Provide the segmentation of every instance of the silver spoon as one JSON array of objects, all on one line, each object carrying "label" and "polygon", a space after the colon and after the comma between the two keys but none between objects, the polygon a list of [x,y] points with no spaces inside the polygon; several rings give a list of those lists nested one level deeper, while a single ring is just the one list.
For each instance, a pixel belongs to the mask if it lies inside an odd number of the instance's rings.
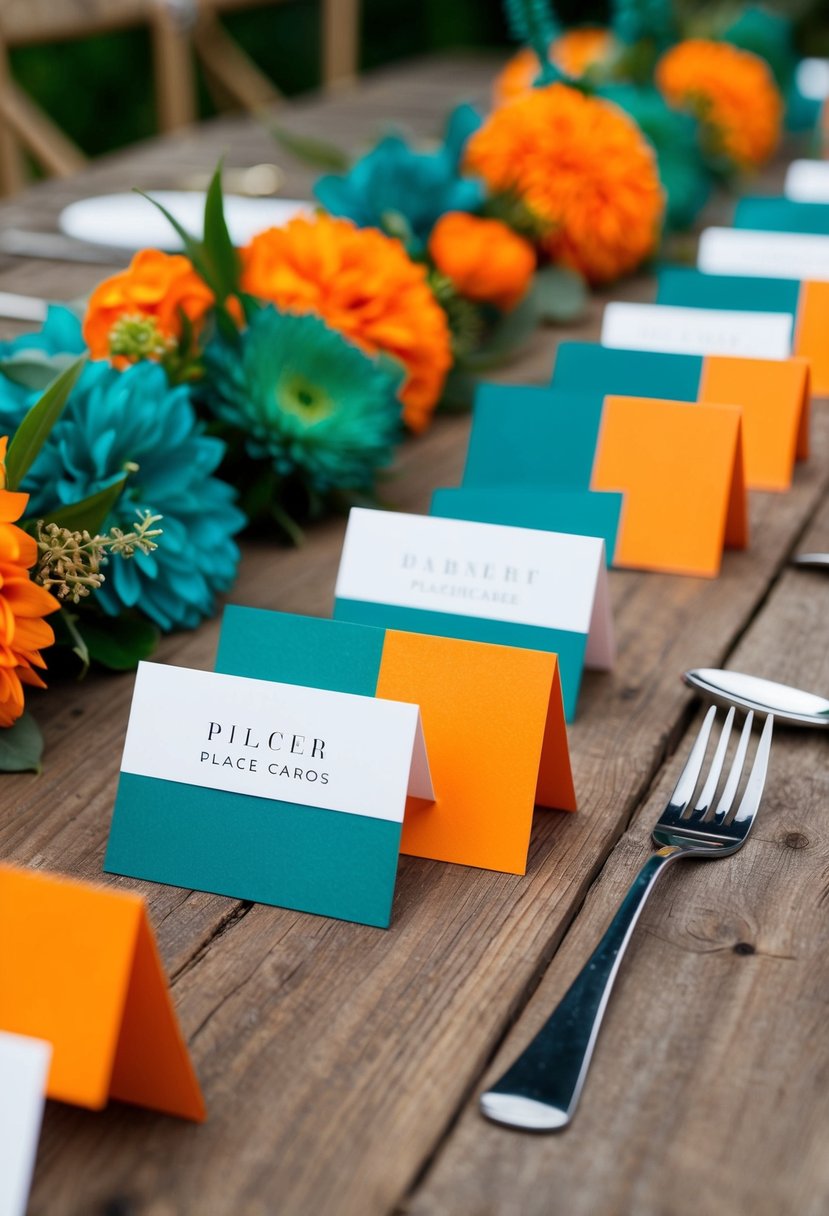
[{"label": "silver spoon", "polygon": [[761,678],[727,670],[702,668],[685,672],[683,678],[687,684],[704,693],[706,697],[721,705],[733,705],[773,715],[777,721],[807,727],[829,728],[829,700],[814,694]]},{"label": "silver spoon", "polygon": [[821,569],[825,571],[829,571],[829,553],[811,552],[806,552],[795,555],[792,559],[792,564],[806,568],[810,568]]}]

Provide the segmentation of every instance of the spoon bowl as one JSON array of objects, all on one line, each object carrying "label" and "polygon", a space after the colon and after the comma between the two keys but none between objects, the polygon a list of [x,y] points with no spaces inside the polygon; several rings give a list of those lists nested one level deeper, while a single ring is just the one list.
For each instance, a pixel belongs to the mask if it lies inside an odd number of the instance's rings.
[{"label": "spoon bowl", "polygon": [[829,729],[829,700],[815,694],[762,678],[726,670],[704,668],[685,671],[683,678],[687,684],[703,693],[708,699],[725,706],[733,705],[764,714],[773,714],[776,721],[804,727]]}]

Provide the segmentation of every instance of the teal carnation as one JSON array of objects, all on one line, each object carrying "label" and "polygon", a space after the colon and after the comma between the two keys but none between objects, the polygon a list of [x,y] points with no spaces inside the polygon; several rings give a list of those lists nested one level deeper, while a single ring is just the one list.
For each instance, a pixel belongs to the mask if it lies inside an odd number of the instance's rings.
[{"label": "teal carnation", "polygon": [[[225,444],[206,435],[196,416],[188,386],[171,387],[160,365],[142,362],[120,372],[101,360],[85,367],[68,403],[20,488],[31,494],[27,515],[35,517],[81,500],[111,484],[129,470],[127,485],[103,527],[133,528],[141,510],[162,516],[158,549],[128,558],[113,555],[106,568],[106,580],[94,600],[108,615],[117,616],[127,609],[140,610],[163,630],[195,626],[215,611],[217,595],[232,586],[240,554],[233,538],[246,521],[235,505],[235,490],[212,475],[224,456]],[[0,364],[22,361],[25,352],[38,352],[49,358],[60,356],[59,345],[75,352],[82,344],[79,320],[66,309],[53,309],[44,331],[0,345]],[[13,433],[38,393],[0,374],[0,433]]]},{"label": "teal carnation", "polygon": [[313,187],[318,200],[330,214],[350,219],[360,227],[377,227],[403,237],[412,252],[421,252],[437,219],[448,211],[475,211],[483,204],[485,192],[482,182],[460,174],[465,144],[481,123],[481,118],[471,106],[461,104],[449,115],[442,145],[435,152],[419,152],[409,146],[399,135],[390,135],[353,164],[346,175],[325,175]]},{"label": "teal carnation", "polygon": [[401,431],[401,404],[396,395],[404,372],[395,362],[368,356],[316,316],[284,313],[269,305],[254,314],[237,347],[215,340],[206,350],[207,375],[203,385],[208,405],[219,419],[244,432],[246,451],[255,458],[267,458],[280,478],[298,477],[310,490],[322,495],[334,490],[370,490],[377,469],[389,463]]}]

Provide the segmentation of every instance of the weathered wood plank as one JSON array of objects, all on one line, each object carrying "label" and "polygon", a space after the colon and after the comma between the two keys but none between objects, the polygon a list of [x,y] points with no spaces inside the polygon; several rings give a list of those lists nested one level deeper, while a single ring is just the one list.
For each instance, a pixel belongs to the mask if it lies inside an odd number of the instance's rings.
[{"label": "weathered wood plank", "polygon": [[[516,1216],[580,1216],[635,1211],[638,1216],[754,1213],[758,1216],[819,1216],[829,1208],[829,1041],[826,1030],[829,995],[829,925],[826,914],[829,868],[827,740],[821,733],[777,728],[765,801],[753,835],[741,853],[726,862],[684,864],[666,876],[644,913],[614,993],[579,1111],[571,1128],[554,1138],[519,1135],[486,1123],[477,1112],[477,1093],[406,1210],[413,1216],[449,1214]],[[528,1008],[487,1074],[490,1083],[528,1042],[561,997],[603,931],[649,847],[649,834],[676,777],[696,722],[607,864]],[[818,690],[829,690],[829,579],[793,570],[785,574],[756,621],[730,657],[729,666]],[[829,503],[803,542],[810,549],[829,545]]]}]

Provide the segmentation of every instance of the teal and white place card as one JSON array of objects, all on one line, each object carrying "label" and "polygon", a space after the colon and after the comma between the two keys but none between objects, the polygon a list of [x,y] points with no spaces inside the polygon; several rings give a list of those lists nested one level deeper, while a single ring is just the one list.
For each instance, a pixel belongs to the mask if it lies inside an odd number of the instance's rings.
[{"label": "teal and white place card", "polygon": [[39,1137],[52,1049],[51,1044],[38,1039],[0,1031],[0,1216],[24,1216],[28,1206],[28,1197]]},{"label": "teal and white place card", "polygon": [[794,321],[792,315],[786,312],[778,313],[621,302],[612,302],[605,307],[601,332],[601,345],[610,348],[678,354],[760,358],[782,360],[791,356]]},{"label": "teal and white place card", "polygon": [[699,270],[709,274],[726,275],[743,275],[794,280],[829,281],[829,235],[734,228],[712,227],[703,231],[699,241],[697,265]]},{"label": "teal and white place card", "polygon": [[790,163],[787,170],[784,185],[784,193],[787,198],[803,203],[824,204],[829,203],[829,162],[824,160],[806,159],[798,159]]},{"label": "teal and white place card", "polygon": [[584,665],[608,670],[615,656],[607,586],[604,545],[601,538],[464,520],[353,508],[350,514],[335,591],[334,618],[368,625],[546,651],[559,656],[566,717],[573,718]]},{"label": "teal and white place card", "polygon": [[142,662],[138,670],[104,870],[379,926],[389,923],[407,795],[431,801],[434,796],[417,705],[308,687]]}]

